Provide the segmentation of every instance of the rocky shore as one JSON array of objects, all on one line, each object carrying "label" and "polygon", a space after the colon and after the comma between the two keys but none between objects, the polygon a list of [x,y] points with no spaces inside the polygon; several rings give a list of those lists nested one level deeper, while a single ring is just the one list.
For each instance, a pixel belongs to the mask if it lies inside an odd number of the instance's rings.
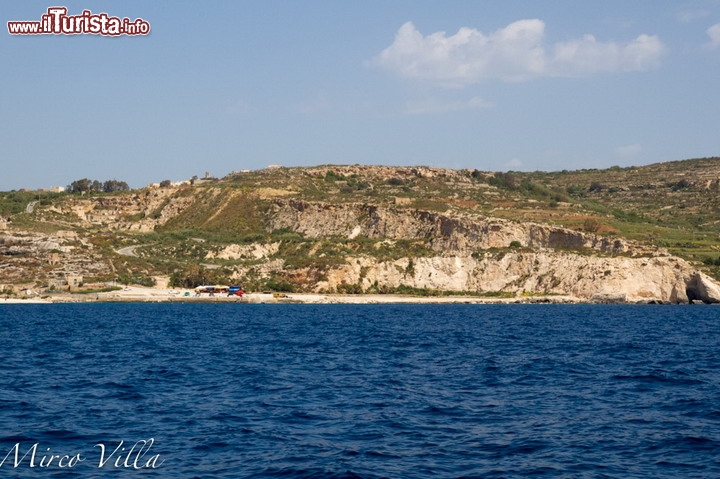
[{"label": "rocky shore", "polygon": [[215,304],[224,303],[253,304],[657,304],[657,301],[629,301],[623,296],[598,296],[589,301],[577,297],[565,295],[541,295],[506,297],[463,296],[459,295],[439,296],[425,296],[382,294],[324,294],[302,293],[279,294],[265,293],[247,293],[243,297],[219,295],[211,296],[205,295],[197,296],[190,290],[173,290],[153,288],[129,287],[118,291],[84,294],[60,293],[22,298],[10,298],[0,299],[0,304],[75,303],[111,303],[115,302],[190,303]]}]

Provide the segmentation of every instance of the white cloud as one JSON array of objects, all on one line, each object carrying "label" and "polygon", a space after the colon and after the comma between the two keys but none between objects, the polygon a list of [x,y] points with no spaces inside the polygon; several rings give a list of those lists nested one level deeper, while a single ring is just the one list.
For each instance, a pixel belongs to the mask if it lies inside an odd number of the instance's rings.
[{"label": "white cloud", "polygon": [[710,42],[706,46],[710,48],[715,48],[720,47],[720,23],[719,23],[712,26],[705,31],[710,38]]},{"label": "white cloud", "polygon": [[592,35],[586,35],[581,39],[555,45],[554,56],[548,70],[549,76],[580,76],[600,72],[627,71],[643,71],[657,66],[662,52],[663,47],[658,38],[653,36],[641,35],[631,42],[625,45],[598,42]]},{"label": "white cloud", "polygon": [[678,20],[682,23],[687,24],[699,19],[704,18],[710,15],[710,12],[706,10],[688,10],[678,13],[677,16]]},{"label": "white cloud", "polygon": [[417,115],[438,114],[469,110],[484,109],[491,108],[495,105],[478,97],[474,97],[466,101],[447,101],[434,98],[428,98],[418,101],[410,101],[405,104],[402,111],[405,114]]},{"label": "white cloud", "polygon": [[406,77],[427,80],[450,86],[461,86],[491,78],[509,81],[522,81],[545,76],[582,76],[600,72],[627,71],[641,71],[657,66],[665,47],[657,36],[641,35],[629,43],[599,42],[591,34],[579,39],[553,45],[549,52],[543,43],[545,23],[537,19],[517,21],[486,36],[478,30],[463,27],[454,35],[449,36],[444,32],[437,32],[424,37],[410,21],[402,25],[396,34],[394,42],[373,59],[373,63]]}]

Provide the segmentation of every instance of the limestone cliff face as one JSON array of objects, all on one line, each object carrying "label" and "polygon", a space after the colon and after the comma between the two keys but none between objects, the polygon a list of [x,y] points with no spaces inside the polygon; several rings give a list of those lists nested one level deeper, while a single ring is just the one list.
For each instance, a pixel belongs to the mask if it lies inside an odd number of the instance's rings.
[{"label": "limestone cliff face", "polygon": [[588,248],[607,253],[646,254],[656,251],[619,239],[613,239],[559,227],[546,226],[532,223],[517,223],[501,219],[473,216],[454,215],[417,210],[390,208],[365,204],[351,204],[333,205],[325,203],[312,203],[299,200],[276,200],[270,221],[272,228],[288,228],[312,238],[327,236],[382,238],[395,239],[415,239],[420,238],[430,240],[433,249],[445,252],[468,253],[479,249],[506,248],[515,240],[523,246],[559,249],[577,249]]},{"label": "limestone cliff face", "polygon": [[[664,250],[644,246],[622,239],[605,237],[555,226],[517,222],[465,213],[441,213],[404,207],[357,203],[331,204],[284,197],[290,190],[264,191],[262,199],[269,207],[263,209],[259,237],[267,236],[265,242],[231,245],[224,243],[212,245],[200,260],[235,262],[233,279],[280,278],[310,290],[330,292],[352,284],[365,291],[408,286],[413,288],[476,293],[541,294],[570,295],[584,301],[605,301],[720,302],[720,287],[710,278],[700,273],[684,260],[670,256]],[[81,229],[88,225],[124,230],[149,231],[198,205],[192,191],[156,188],[122,195],[70,199],[34,213],[40,220],[45,213],[60,214],[69,225],[77,218],[78,230],[44,234],[5,229],[0,233],[0,279],[9,282],[33,282],[75,273],[107,278],[124,259],[97,247]],[[361,251],[347,248],[328,270],[320,267],[299,268],[283,256],[283,242],[273,239],[273,230],[290,229],[303,235],[304,254],[312,260],[322,243],[338,239],[368,238],[394,253],[373,255],[372,245]],[[232,199],[243,202],[245,197],[228,195],[221,189],[204,189],[209,204],[226,205]],[[421,244],[416,257],[409,257],[409,251],[391,248],[408,240]],[[410,174],[441,175],[443,170],[424,170]],[[214,213],[222,219],[221,208]]]},{"label": "limestone cliff face", "polygon": [[[690,266],[681,259],[670,257],[640,258],[616,257],[592,257],[562,252],[541,251],[537,252],[509,252],[503,255],[487,254],[480,257],[462,256],[437,256],[381,262],[369,257],[354,257],[344,266],[331,271],[326,281],[317,284],[319,290],[331,290],[343,284],[359,284],[365,291],[374,286],[397,287],[401,285],[438,290],[480,293],[494,292],[569,295],[587,301],[604,301],[641,302],[656,301],[676,303],[689,301],[685,290],[696,274]],[[693,299],[705,299],[711,296],[699,293]]]},{"label": "limestone cliff face", "polygon": [[[567,229],[530,223],[516,223],[500,219],[446,214],[361,204],[334,205],[282,199],[275,202],[271,220],[271,228],[288,228],[312,238],[335,236],[351,238],[361,236],[393,240],[422,238],[438,253],[428,257],[404,258],[394,261],[382,261],[366,256],[348,256],[346,265],[331,270],[316,286],[316,290],[332,290],[345,285],[360,285],[361,289],[406,286],[449,291],[492,292],[571,295],[583,300],[686,302],[697,298],[711,303],[720,300],[720,289],[706,275],[700,280],[697,272],[685,261],[668,255],[663,250],[647,248],[622,239],[612,239]],[[506,249],[514,241],[519,242],[524,248]],[[501,251],[487,250],[502,247]]]},{"label": "limestone cliff face", "polygon": [[0,283],[30,283],[43,282],[50,279],[62,279],[69,275],[102,275],[111,273],[111,266],[95,248],[92,244],[72,231],[57,231],[51,234],[31,233],[14,231],[10,234],[0,234]]},{"label": "limestone cliff face", "polygon": [[156,226],[163,224],[190,206],[195,199],[191,196],[176,196],[177,188],[154,188],[137,193],[112,196],[105,196],[85,198],[75,198],[47,209],[62,214],[69,214],[78,218],[80,224],[99,225],[112,229],[146,232],[153,231]]}]

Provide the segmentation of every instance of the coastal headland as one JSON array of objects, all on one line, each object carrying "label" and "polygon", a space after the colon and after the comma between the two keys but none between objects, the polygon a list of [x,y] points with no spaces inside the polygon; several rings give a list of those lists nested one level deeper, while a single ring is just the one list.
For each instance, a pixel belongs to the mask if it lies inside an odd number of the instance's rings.
[{"label": "coastal headland", "polygon": [[277,167],[180,182],[165,181],[135,190],[99,191],[90,187],[97,182],[73,182],[65,192],[12,192],[0,194],[0,296],[26,302],[30,297],[48,301],[237,301],[233,298],[185,296],[199,285],[243,285],[250,293],[241,302],[314,302],[337,303],[392,302],[451,302],[720,303],[720,158],[704,158],[636,167],[544,173],[488,172],[427,167],[336,165],[289,168]]}]

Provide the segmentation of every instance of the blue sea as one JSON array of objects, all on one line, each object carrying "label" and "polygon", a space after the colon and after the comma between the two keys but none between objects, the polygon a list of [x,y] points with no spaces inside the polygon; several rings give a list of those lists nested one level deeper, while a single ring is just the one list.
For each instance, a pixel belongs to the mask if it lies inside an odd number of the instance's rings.
[{"label": "blue sea", "polygon": [[0,306],[0,461],[1,477],[64,478],[87,477],[238,478],[704,478],[720,477],[720,308],[711,306],[545,305],[295,305],[197,304],[57,304]]}]

